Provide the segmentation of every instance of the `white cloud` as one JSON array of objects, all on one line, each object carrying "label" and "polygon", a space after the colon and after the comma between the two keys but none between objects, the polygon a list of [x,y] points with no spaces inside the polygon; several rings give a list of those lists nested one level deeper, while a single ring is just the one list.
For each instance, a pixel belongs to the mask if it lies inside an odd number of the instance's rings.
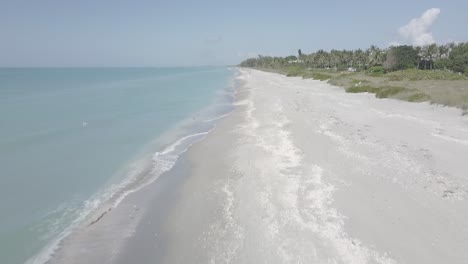
[{"label": "white cloud", "polygon": [[432,33],[430,29],[434,22],[437,18],[440,13],[440,8],[431,8],[424,12],[421,17],[415,18],[410,21],[407,25],[400,27],[398,31],[401,36],[406,39],[410,41],[413,45],[420,46],[431,44],[435,42]]}]

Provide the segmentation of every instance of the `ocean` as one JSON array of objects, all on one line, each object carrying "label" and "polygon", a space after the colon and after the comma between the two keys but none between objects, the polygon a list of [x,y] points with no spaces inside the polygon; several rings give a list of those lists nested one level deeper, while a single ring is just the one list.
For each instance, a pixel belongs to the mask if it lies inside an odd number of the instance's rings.
[{"label": "ocean", "polygon": [[0,263],[40,263],[46,261],[60,240],[68,234],[85,219],[87,215],[105,201],[112,200],[116,204],[129,192],[157,179],[159,175],[173,166],[178,156],[194,141],[203,137],[215,126],[216,120],[231,110],[235,70],[224,67],[199,67],[195,68],[26,68],[0,69]]}]

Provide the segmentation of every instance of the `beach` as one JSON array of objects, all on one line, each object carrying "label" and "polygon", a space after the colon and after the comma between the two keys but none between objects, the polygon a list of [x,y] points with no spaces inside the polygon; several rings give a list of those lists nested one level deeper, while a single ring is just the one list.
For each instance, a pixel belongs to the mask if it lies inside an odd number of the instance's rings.
[{"label": "beach", "polygon": [[[138,221],[125,218],[112,217],[126,206],[119,206],[127,197],[155,181],[165,172],[171,169],[188,146],[206,136],[219,118],[231,111],[234,70],[224,67],[187,67],[177,68],[0,68],[0,124],[0,209],[3,213],[0,218],[0,249],[1,263],[46,263],[52,259],[80,254],[81,244],[96,254],[98,250],[90,245],[101,246],[105,256],[105,241],[111,239],[98,225],[101,220],[114,221],[121,233],[113,232],[116,227],[106,222],[112,235],[113,245],[119,244]],[[103,234],[99,241],[93,241],[98,234]]]},{"label": "beach", "polygon": [[0,47],[0,264],[223,264],[287,264],[291,263],[318,264],[468,264],[468,30],[468,0],[445,1],[323,2],[305,1],[206,1],[189,2],[167,1],[25,1],[4,0],[0,9],[2,40]]},{"label": "beach", "polygon": [[51,263],[383,263],[466,263],[468,259],[466,248],[468,241],[468,176],[468,117],[462,115],[459,109],[424,103],[412,103],[390,99],[376,99],[373,94],[348,94],[341,88],[314,79],[291,78],[278,74],[240,68],[233,112],[217,121],[215,128],[188,147],[172,169],[162,174],[157,180],[130,194],[117,206],[93,222],[67,238]]}]

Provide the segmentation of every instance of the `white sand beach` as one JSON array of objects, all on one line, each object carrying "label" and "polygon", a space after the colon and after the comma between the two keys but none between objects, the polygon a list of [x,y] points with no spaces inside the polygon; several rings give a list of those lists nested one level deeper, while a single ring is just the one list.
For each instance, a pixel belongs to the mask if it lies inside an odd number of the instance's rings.
[{"label": "white sand beach", "polygon": [[203,141],[188,151],[192,173],[181,191],[182,197],[172,212],[172,217],[166,228],[172,231],[166,263],[452,263],[468,263],[468,224],[468,118],[461,115],[460,110],[421,103],[417,104],[394,100],[380,100],[369,94],[346,94],[342,89],[311,79],[290,78],[276,74],[242,69],[240,79],[244,82],[238,93],[237,109],[227,118]]},{"label": "white sand beach", "polygon": [[[191,147],[173,170],[139,192],[132,194],[118,207],[92,227],[99,235],[93,243],[81,243],[82,248],[97,246],[99,254],[77,253],[66,259],[69,264],[71,259],[83,263],[355,263],[468,263],[468,116],[462,116],[460,110],[422,103],[411,103],[388,99],[377,99],[371,94],[347,94],[340,88],[312,79],[291,78],[276,74],[240,68],[236,107],[231,114],[223,118],[207,137]],[[108,227],[114,222],[114,227],[125,225],[123,219],[131,219],[132,229],[124,241],[113,249],[103,250],[103,238],[114,238],[117,230]]]}]

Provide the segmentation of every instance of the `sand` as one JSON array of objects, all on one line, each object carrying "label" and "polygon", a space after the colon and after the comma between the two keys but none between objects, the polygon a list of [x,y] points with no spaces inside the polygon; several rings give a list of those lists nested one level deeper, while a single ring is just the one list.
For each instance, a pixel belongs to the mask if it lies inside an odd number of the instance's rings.
[{"label": "sand", "polygon": [[468,118],[462,116],[460,110],[422,103],[418,104],[389,99],[376,99],[370,94],[347,94],[341,89],[319,81],[290,78],[277,74],[243,69],[240,78],[244,83],[239,92],[236,110],[228,117],[204,140],[190,149],[188,155],[192,173],[184,185],[178,205],[172,210],[171,222],[165,227],[172,232],[165,263],[454,263],[468,263],[468,224]]},{"label": "sand", "polygon": [[[376,99],[373,94],[347,94],[342,89],[323,82],[240,68],[239,85],[234,111],[219,121],[215,129],[204,139],[191,147],[171,170],[151,185],[127,197],[120,206],[101,219],[89,233],[102,235],[108,240],[113,237],[102,233],[119,232],[114,228],[127,222],[133,226],[126,238],[104,254],[101,240],[95,239],[89,251],[79,254],[81,263],[426,263],[468,263],[468,116],[462,116],[459,109],[387,99]],[[88,252],[99,252],[98,257]]]}]

